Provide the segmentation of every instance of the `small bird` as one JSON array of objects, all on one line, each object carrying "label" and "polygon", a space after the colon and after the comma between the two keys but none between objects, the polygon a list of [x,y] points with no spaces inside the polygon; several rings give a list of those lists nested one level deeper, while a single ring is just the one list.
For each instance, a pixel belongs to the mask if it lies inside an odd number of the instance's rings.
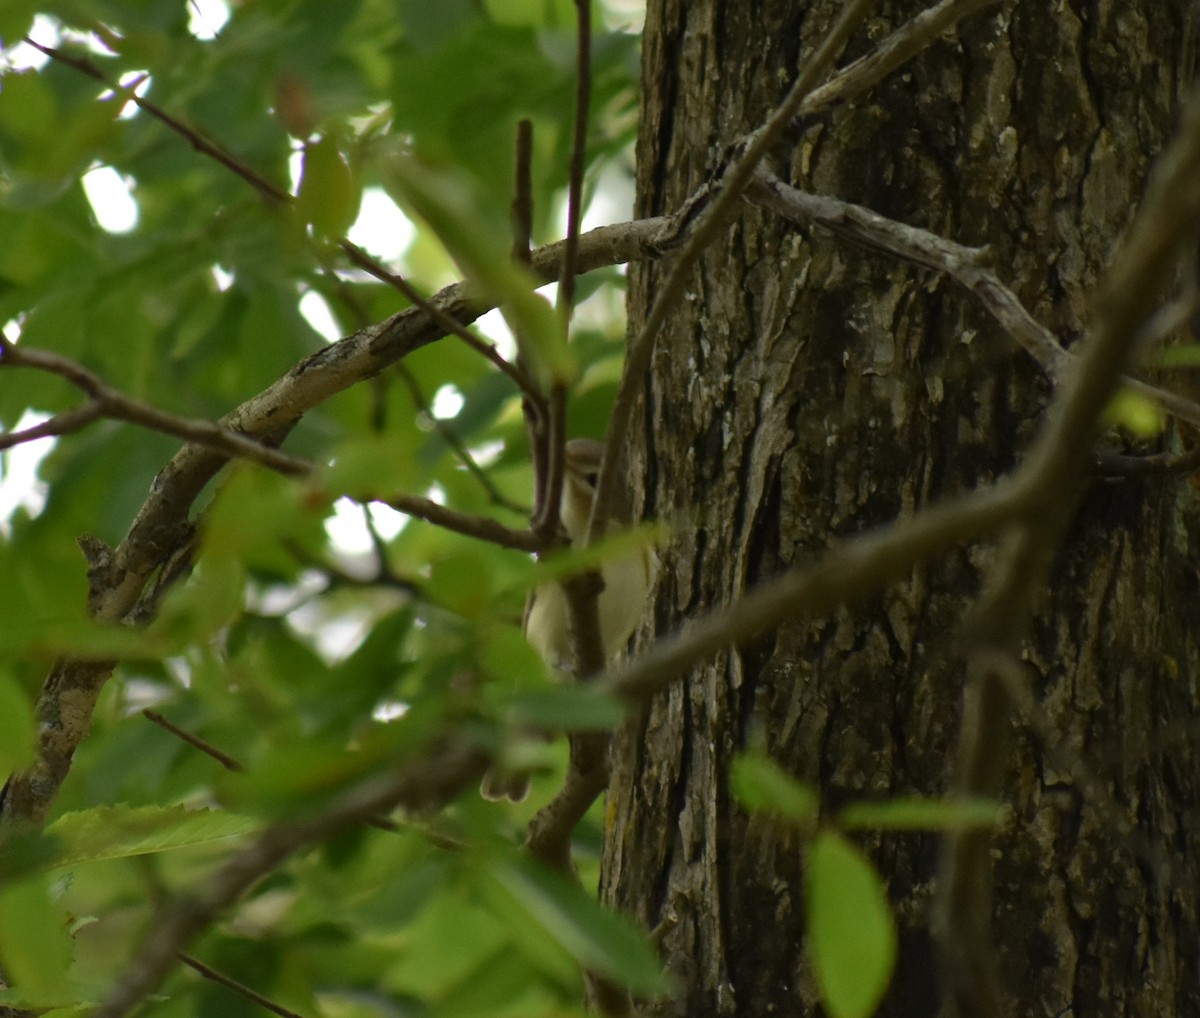
[{"label": "small bird", "polygon": [[[603,585],[598,597],[600,633],[606,661],[611,663],[620,654],[641,619],[644,604],[658,569],[653,548],[648,544],[606,559],[599,569]],[[550,668],[563,675],[574,672],[574,653],[567,600],[560,583],[545,583],[535,590],[525,612],[524,629],[527,639]],[[583,438],[568,441],[565,448],[564,475],[559,517],[573,547],[580,548],[585,540],[604,448],[601,442]],[[491,769],[481,782],[481,794],[488,799],[509,798],[518,802],[528,793],[529,775],[525,773],[500,773]]]}]

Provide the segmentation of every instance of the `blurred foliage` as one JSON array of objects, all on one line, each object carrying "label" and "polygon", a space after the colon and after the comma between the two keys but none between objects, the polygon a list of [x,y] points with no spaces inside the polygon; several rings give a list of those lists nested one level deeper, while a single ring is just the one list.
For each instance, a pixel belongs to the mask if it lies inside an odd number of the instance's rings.
[{"label": "blurred foliage", "polygon": [[[75,541],[84,532],[119,543],[179,441],[110,421],[59,438],[37,468],[46,501],[0,520],[0,769],[29,762],[35,696],[49,664],[61,654],[120,657],[44,838],[10,843],[0,869],[0,957],[15,988],[6,999],[56,1008],[101,999],[146,932],[156,899],[191,891],[258,826],[308,811],[379,767],[412,758],[449,726],[466,724],[494,749],[540,765],[531,799],[519,805],[484,803],[472,790],[444,812],[386,831],[366,828],[290,860],[194,949],[203,960],[284,1005],[310,1016],[570,1014],[581,1007],[581,963],[647,992],[659,985],[654,954],[626,922],[599,910],[593,895],[533,868],[519,854],[525,821],[552,793],[567,751],[513,731],[512,718],[585,728],[612,723],[616,705],[552,687],[518,627],[534,567],[525,557],[374,508],[337,500],[340,493],[410,492],[523,527],[532,484],[519,393],[491,364],[456,339],[443,339],[323,404],[296,427],[285,448],[331,466],[307,481],[288,480],[248,464],[226,470],[193,507],[204,537],[195,567],[143,629],[102,629],[86,617],[87,571]],[[342,336],[406,308],[404,297],[346,262],[336,244],[370,200],[429,194],[415,237],[391,266],[426,294],[459,277],[455,258],[497,286],[557,373],[579,372],[569,412],[571,433],[601,435],[623,357],[623,275],[608,269],[583,280],[569,358],[509,266],[485,261],[507,235],[516,121],[533,120],[534,243],[560,239],[574,100],[574,4],[566,0],[251,0],[223,5],[172,0],[9,0],[0,6],[0,313],[8,338],[74,359],[125,393],[182,416],[218,419],[330,341],[307,315],[315,299]],[[639,40],[597,3],[587,188],[630,174]],[[80,405],[81,394],[59,378],[24,369],[0,372],[0,429]],[[257,1006],[181,967],[146,1012],[156,1015],[261,1014]],[[128,100],[135,91],[295,202],[286,208]],[[90,188],[101,168],[123,183],[137,218],[118,230]],[[235,773],[140,716],[150,706],[245,768]],[[585,885],[595,886],[600,819],[593,815],[577,833]],[[18,42],[25,33],[97,69],[116,89]],[[456,443],[476,452],[490,487],[463,466]],[[366,249],[382,250],[398,238],[356,231]],[[29,448],[2,454],[5,473]]]}]

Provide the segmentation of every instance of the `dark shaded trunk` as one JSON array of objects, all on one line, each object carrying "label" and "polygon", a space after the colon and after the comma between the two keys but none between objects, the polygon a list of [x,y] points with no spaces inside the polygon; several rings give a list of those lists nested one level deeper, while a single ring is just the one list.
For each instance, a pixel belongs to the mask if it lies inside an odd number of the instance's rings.
[{"label": "dark shaded trunk", "polygon": [[[659,342],[639,428],[646,514],[676,522],[654,605],[654,630],[664,633],[843,537],[888,522],[1009,471],[1033,436],[1051,389],[1042,373],[968,296],[937,275],[794,228],[749,205],[708,253]],[[1040,603],[1026,657],[1042,724],[1061,740],[1047,749],[1017,725],[1005,786],[1013,822],[995,838],[995,956],[1012,1015],[1200,1015],[1200,786],[1197,756],[1197,506],[1193,487],[1174,478],[1092,484]],[[870,602],[786,627],[767,640],[720,656],[659,697],[616,741],[603,874],[604,895],[652,929],[672,910],[680,918],[662,941],[688,1016],[811,1013],[817,997],[803,952],[802,844],[786,826],[742,812],[731,800],[726,775],[735,752],[755,741],[792,773],[819,786],[827,813],[851,799],[943,793],[951,781],[962,687],[962,622],[995,549],[982,544],[929,563]],[[849,108],[805,125],[772,165],[799,186],[852,201],[967,244],[986,246],[1029,309],[1069,344],[1080,334],[1086,298],[1135,207],[1152,161],[1170,135],[1179,92],[1192,78],[1195,6],[1137,0],[1127,3],[1033,4],[975,17]],[[761,123],[843,6],[834,0],[740,4],[651,0],[646,25],[638,214],[670,211],[711,174],[729,143]],[[902,834],[863,839],[887,879],[901,926],[901,960],[882,1014],[930,1015],[941,1006],[928,919],[939,850],[935,835]],[[846,63],[922,7],[891,1],[857,34]],[[630,327],[643,320],[664,267],[647,264],[631,269]]]}]

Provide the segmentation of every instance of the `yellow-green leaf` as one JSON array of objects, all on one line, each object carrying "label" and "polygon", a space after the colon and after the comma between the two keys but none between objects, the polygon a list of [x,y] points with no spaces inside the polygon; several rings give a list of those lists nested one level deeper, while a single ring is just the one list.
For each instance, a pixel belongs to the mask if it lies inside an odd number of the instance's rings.
[{"label": "yellow-green leaf", "polygon": [[997,826],[1002,818],[1002,805],[994,800],[974,799],[962,801],[941,800],[916,797],[903,797],[876,803],[855,803],[844,809],[838,816],[838,826],[844,830],[880,829],[897,830],[959,830]]},{"label": "yellow-green leaf", "polygon": [[839,834],[823,831],[812,842],[806,868],[807,949],[813,965],[825,1010],[834,1018],[868,1018],[875,1011],[890,981],[897,954],[897,934],[881,876],[856,846]]},{"label": "yellow-green leaf", "polygon": [[361,190],[349,165],[332,138],[327,136],[305,146],[296,206],[303,220],[312,226],[314,233],[320,237],[339,238],[347,232],[357,216],[361,198]]},{"label": "yellow-green leaf", "polygon": [[810,786],[798,781],[763,754],[756,752],[746,752],[734,759],[730,779],[732,793],[748,811],[774,814],[803,823],[811,823],[816,819],[819,803],[816,791]]}]

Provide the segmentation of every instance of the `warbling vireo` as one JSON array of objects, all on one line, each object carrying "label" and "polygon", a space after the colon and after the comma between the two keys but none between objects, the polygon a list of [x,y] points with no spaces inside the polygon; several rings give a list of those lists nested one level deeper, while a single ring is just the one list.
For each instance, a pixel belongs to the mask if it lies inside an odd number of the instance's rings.
[{"label": "warbling vireo", "polygon": [[[597,599],[602,644],[607,662],[612,662],[624,647],[641,618],[645,601],[655,576],[657,563],[653,548],[648,544],[606,559],[599,569],[603,585]],[[527,638],[550,668],[568,676],[574,671],[574,653],[567,600],[560,583],[545,583],[535,590],[525,613],[524,629]],[[583,547],[595,492],[595,484],[605,446],[593,439],[574,439],[566,443],[560,514],[562,525],[574,547]],[[522,773],[503,773],[489,770],[480,787],[486,799],[510,798],[517,802],[528,793],[529,775]]]}]

